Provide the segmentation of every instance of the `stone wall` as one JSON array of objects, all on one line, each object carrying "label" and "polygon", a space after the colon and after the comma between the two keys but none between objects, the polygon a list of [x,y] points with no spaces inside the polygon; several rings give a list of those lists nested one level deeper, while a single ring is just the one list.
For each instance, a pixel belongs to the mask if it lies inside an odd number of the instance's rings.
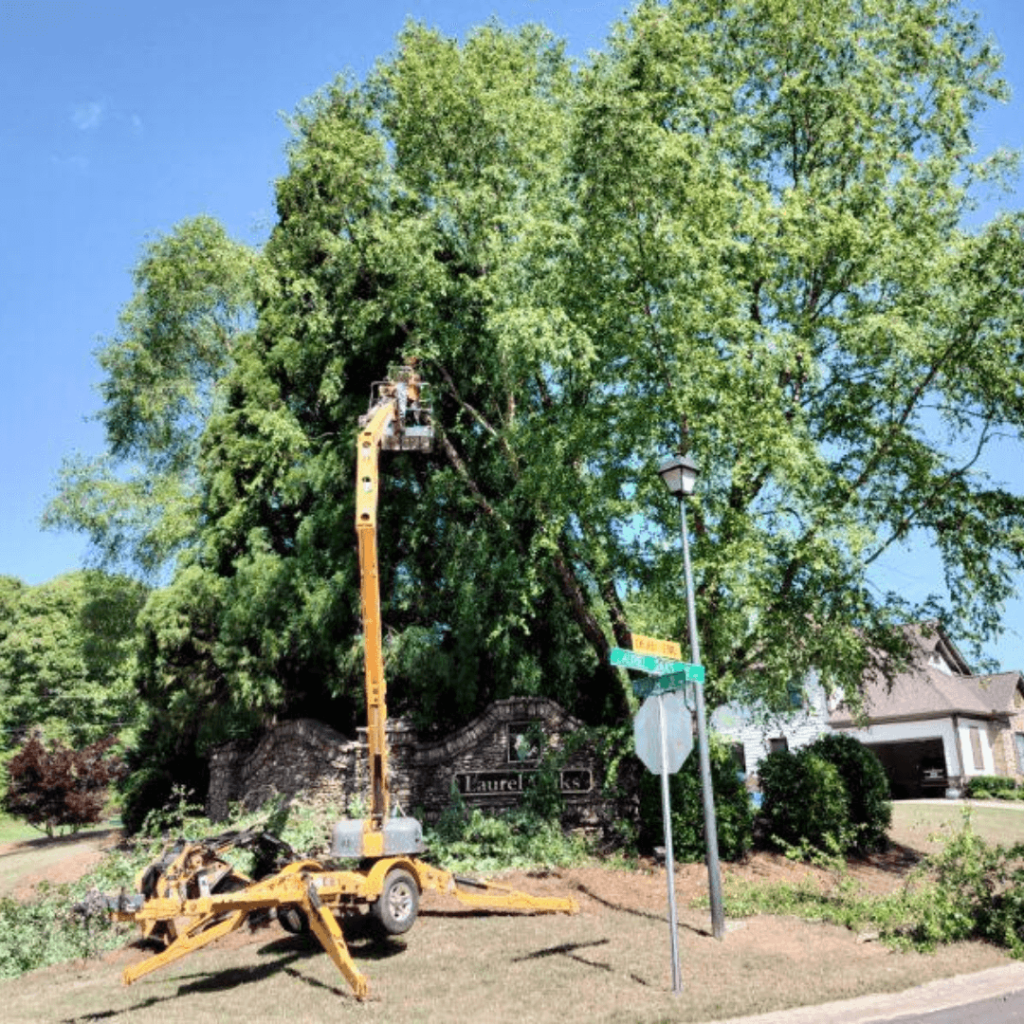
[{"label": "stone wall", "polygon": [[1021,766],[1021,758],[1017,748],[1017,735],[1024,735],[1024,694],[1018,689],[1014,694],[1012,710],[1005,722],[1000,723],[996,735],[992,738],[993,755],[997,774],[1013,778],[1019,783],[1024,781],[1024,773]]},{"label": "stone wall", "polygon": [[210,782],[205,810],[212,821],[226,820],[230,803],[240,803],[246,810],[257,809],[279,794],[289,798],[302,797],[304,802],[335,807],[340,813],[347,807],[350,796],[355,795],[360,761],[366,762],[365,743],[347,739],[326,725],[311,719],[300,719],[279,723],[266,732],[254,749],[230,742],[214,750],[210,758]]},{"label": "stone wall", "polygon": [[[609,823],[617,812],[601,794],[602,767],[592,747],[567,741],[582,725],[554,702],[543,698],[517,698],[493,703],[480,717],[442,741],[422,742],[410,726],[398,719],[389,723],[388,734],[392,807],[433,822],[450,803],[454,787],[467,805],[491,810],[516,806],[540,769],[545,748],[559,756],[558,782],[566,806],[566,824],[593,829]],[[254,810],[276,795],[301,799],[304,803],[331,808],[340,815],[365,805],[368,786],[365,729],[356,740],[347,739],[322,723],[303,718],[273,726],[253,749],[227,743],[211,754],[207,812],[212,820],[224,820],[233,801]]]}]

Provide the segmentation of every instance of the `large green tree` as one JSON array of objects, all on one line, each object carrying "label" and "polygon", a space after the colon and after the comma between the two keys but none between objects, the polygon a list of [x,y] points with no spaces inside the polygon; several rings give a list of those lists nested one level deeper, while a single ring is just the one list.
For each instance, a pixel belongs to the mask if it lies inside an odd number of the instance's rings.
[{"label": "large green tree", "polygon": [[654,471],[664,454],[686,450],[705,470],[692,503],[698,618],[712,697],[788,701],[788,686],[813,666],[826,685],[850,689],[859,679],[867,644],[894,646],[891,624],[927,612],[869,586],[872,562],[913,533],[933,542],[950,590],[943,612],[956,636],[979,642],[998,629],[1001,604],[1024,565],[1024,500],[989,482],[977,461],[996,432],[1020,439],[1024,418],[1024,217],[1008,214],[970,231],[964,225],[981,188],[998,185],[1008,163],[974,157],[974,118],[1003,95],[998,54],[955,0],[678,0],[641,3],[588,65],[574,65],[543,29],[484,26],[461,43],[412,24],[364,82],[337,80],[296,114],[288,171],[277,187],[278,222],[261,258],[254,331],[239,334],[202,438],[195,540],[171,585],[145,613],[147,694],[193,737],[275,713],[315,709],[353,721],[360,701],[358,582],[353,531],[353,439],[372,384],[391,364],[414,361],[431,386],[439,437],[434,456],[388,455],[381,525],[391,704],[434,724],[464,717],[492,697],[544,691],[590,718],[621,716],[627,701],[606,652],[631,627],[672,637],[685,634],[676,508]]},{"label": "large green tree", "polygon": [[135,662],[136,617],[147,595],[144,587],[132,580],[92,571],[68,574],[37,586],[28,586],[10,577],[0,577],[0,754],[19,747],[33,731],[78,748],[120,733],[130,739],[132,727],[139,721],[139,704],[132,679]]},{"label": "large green tree", "polygon": [[104,426],[107,450],[102,458],[68,457],[62,467],[57,493],[44,514],[44,527],[85,531],[91,539],[95,563],[106,569],[126,569],[157,579],[172,567],[175,557],[194,542],[199,522],[197,463],[200,437],[219,402],[218,385],[232,363],[234,346],[251,327],[259,254],[228,237],[220,223],[203,215],[179,224],[174,230],[147,243],[134,272],[135,295],[121,313],[117,333],[101,344],[96,355],[104,376],[100,389],[103,405],[98,418]]}]

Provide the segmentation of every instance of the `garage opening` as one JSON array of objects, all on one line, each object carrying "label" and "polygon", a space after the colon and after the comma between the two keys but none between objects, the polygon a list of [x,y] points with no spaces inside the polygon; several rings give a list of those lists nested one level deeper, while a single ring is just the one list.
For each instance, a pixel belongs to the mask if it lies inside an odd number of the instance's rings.
[{"label": "garage opening", "polygon": [[943,797],[948,783],[948,772],[941,738],[867,745],[879,759],[888,777],[892,799],[910,799],[926,797]]}]

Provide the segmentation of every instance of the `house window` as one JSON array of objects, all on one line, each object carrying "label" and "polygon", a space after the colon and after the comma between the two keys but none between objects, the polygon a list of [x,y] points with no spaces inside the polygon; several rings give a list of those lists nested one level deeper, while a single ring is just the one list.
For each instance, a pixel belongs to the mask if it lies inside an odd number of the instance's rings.
[{"label": "house window", "polygon": [[791,681],[787,686],[787,695],[789,707],[794,710],[801,710],[804,706],[804,693],[802,685],[797,681]]},{"label": "house window", "polygon": [[[730,752],[737,769],[737,771],[745,775],[746,773],[745,749],[742,743],[730,744]],[[1024,734],[1020,737],[1024,739]]]},{"label": "house window", "polygon": [[784,737],[769,738],[769,752],[772,753],[784,752],[788,751],[788,740]]},{"label": "house window", "polygon": [[1019,732],[1014,735],[1017,757],[1018,769],[1022,772],[1024,772],[1024,733]]},{"label": "house window", "polygon": [[984,768],[980,728],[971,725],[969,731],[973,762],[974,769],[981,772]]}]

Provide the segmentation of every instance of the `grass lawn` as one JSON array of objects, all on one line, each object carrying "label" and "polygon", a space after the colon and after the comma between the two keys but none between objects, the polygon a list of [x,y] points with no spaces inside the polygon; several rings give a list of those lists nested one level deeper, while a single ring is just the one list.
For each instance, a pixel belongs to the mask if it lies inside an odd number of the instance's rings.
[{"label": "grass lawn", "polygon": [[931,838],[956,829],[962,822],[965,809],[969,809],[973,830],[989,843],[1007,846],[1024,842],[1024,803],[1008,802],[1003,806],[955,801],[944,803],[933,803],[898,801],[893,804],[893,822],[890,834],[895,841],[923,852],[938,852],[942,843]]},{"label": "grass lawn", "polygon": [[[428,893],[415,929],[387,943],[370,943],[353,922],[345,926],[355,959],[370,981],[370,1000],[360,1005],[314,938],[286,935],[276,925],[253,932],[242,930],[125,988],[120,981],[120,970],[152,953],[132,945],[100,958],[59,965],[0,982],[5,1021],[92,1020],[217,1022],[237,1016],[241,1006],[252,1020],[298,1023],[328,1019],[364,1024],[442,1024],[454,1020],[548,1024],[654,1024],[705,1021],[912,988],[929,980],[1009,964],[1007,952],[980,941],[939,947],[935,953],[899,952],[824,919],[754,914],[734,917],[723,941],[712,939],[707,908],[693,899],[708,892],[703,865],[678,865],[676,881],[684,991],[671,993],[664,870],[652,867],[629,871],[588,865],[544,874],[522,874],[505,882],[544,895],[573,895],[582,906],[579,915],[483,914]],[[963,803],[894,804],[893,840],[921,851],[929,847],[931,834],[960,823]],[[0,894],[6,871],[12,884],[18,870],[55,876],[61,865],[49,857],[81,858],[86,836],[33,843],[0,856]],[[1024,842],[1024,807],[973,806],[973,825],[990,843]],[[744,873],[755,885],[772,878],[797,880],[805,869],[776,854],[760,854],[726,871]],[[891,866],[858,865],[857,880],[870,870],[898,888]]]},{"label": "grass lawn", "polygon": [[0,897],[10,895],[27,880],[34,882],[44,879],[56,883],[74,880],[101,859],[100,849],[116,841],[114,823],[109,821],[84,829],[76,834],[61,835],[50,839],[42,832],[14,819],[5,817],[0,820]]},{"label": "grass lawn", "polygon": [[43,833],[24,822],[0,813],[0,845],[9,843],[22,841],[40,837]]}]

